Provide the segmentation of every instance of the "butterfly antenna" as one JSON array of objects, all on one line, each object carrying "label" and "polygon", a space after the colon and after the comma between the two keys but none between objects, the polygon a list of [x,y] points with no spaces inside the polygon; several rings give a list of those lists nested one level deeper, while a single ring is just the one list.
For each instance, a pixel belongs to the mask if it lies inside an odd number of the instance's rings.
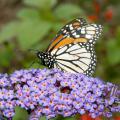
[{"label": "butterfly antenna", "polygon": [[33,61],[32,62],[27,68],[31,68],[35,63],[39,63],[37,62],[37,58]]},{"label": "butterfly antenna", "polygon": [[35,64],[35,60],[33,61],[32,62],[28,67],[30,68]]},{"label": "butterfly antenna", "polygon": [[[31,64],[26,67],[28,68],[32,68],[30,67],[34,65],[32,64],[35,64],[37,60],[37,57],[36,59],[31,62],[33,63],[29,63]],[[34,52],[36,54],[40,51],[36,49],[28,49],[29,52]]]},{"label": "butterfly antenna", "polygon": [[34,49],[28,49],[28,51],[38,53],[39,51],[40,50]]}]

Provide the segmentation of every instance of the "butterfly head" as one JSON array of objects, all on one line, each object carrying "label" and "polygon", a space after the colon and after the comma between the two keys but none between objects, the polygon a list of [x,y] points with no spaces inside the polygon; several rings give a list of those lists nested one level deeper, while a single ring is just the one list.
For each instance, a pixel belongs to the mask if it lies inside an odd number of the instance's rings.
[{"label": "butterfly head", "polygon": [[40,60],[41,59],[42,64],[50,68],[53,68],[54,62],[55,61],[53,56],[48,52],[43,52],[39,51],[38,53],[37,51],[37,56]]}]

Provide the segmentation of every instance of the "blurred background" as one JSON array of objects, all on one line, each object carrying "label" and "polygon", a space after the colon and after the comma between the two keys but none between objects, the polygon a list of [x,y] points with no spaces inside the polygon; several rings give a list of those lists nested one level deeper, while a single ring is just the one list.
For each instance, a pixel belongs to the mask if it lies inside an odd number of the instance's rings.
[{"label": "blurred background", "polygon": [[[120,0],[0,0],[0,73],[10,73],[17,69],[39,68],[45,67],[36,63],[31,66],[31,64],[36,58],[35,52],[30,52],[29,49],[45,50],[50,42],[55,36],[57,32],[64,25],[71,20],[77,17],[81,17],[86,18],[87,21],[91,23],[95,23],[103,25],[104,29],[101,37],[98,41],[95,48],[96,49],[97,57],[98,61],[96,71],[94,76],[100,77],[101,79],[118,84],[120,84]],[[16,108],[17,113],[13,120],[27,120],[27,112],[19,108]],[[57,120],[60,120],[64,118],[57,118]],[[73,120],[76,118],[71,118]]]}]

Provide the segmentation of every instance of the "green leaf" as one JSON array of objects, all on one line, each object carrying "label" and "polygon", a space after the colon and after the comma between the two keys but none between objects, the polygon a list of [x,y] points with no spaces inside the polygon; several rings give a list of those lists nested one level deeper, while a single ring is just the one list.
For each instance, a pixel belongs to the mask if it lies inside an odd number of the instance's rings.
[{"label": "green leaf", "polygon": [[44,116],[39,119],[41,120],[46,120],[46,117]]},{"label": "green leaf", "polygon": [[120,63],[120,50],[119,43],[118,45],[116,39],[114,39],[110,40],[107,44],[107,50],[108,56],[108,60],[111,65],[114,65]]},{"label": "green leaf", "polygon": [[27,5],[36,7],[44,9],[47,9],[52,7],[56,4],[57,0],[24,0],[24,3]]},{"label": "green leaf", "polygon": [[116,34],[116,40],[119,45],[120,48],[120,25],[117,29]]},{"label": "green leaf", "polygon": [[38,11],[38,10],[31,8],[23,8],[25,9],[21,9],[17,14],[17,17],[24,20],[25,19],[40,19],[40,15]]},{"label": "green leaf", "polygon": [[57,117],[50,119],[53,120],[76,120],[75,116],[68,117],[64,117],[59,115]]},{"label": "green leaf", "polygon": [[0,54],[0,66],[4,66],[5,67],[9,66],[11,60],[13,59],[14,55],[12,49],[8,47],[7,47],[3,49],[1,47]]},{"label": "green leaf", "polygon": [[46,49],[50,43],[51,40],[50,39],[46,39],[48,40],[41,41],[32,47],[34,49],[40,50],[41,51],[46,50]]},{"label": "green leaf", "polygon": [[28,119],[28,115],[26,110],[19,108],[21,107],[16,107],[15,111],[16,113],[13,119],[14,120],[27,120]]},{"label": "green leaf", "polygon": [[65,24],[60,22],[56,22],[54,23],[53,24],[53,30],[57,33],[64,25]]},{"label": "green leaf", "polygon": [[55,117],[50,119],[53,120],[64,120],[64,117],[62,115],[58,115]]},{"label": "green leaf", "polygon": [[18,22],[12,22],[10,23],[9,23],[5,26],[3,28],[0,33],[0,43],[5,41],[8,40],[16,35],[17,30]]},{"label": "green leaf", "polygon": [[80,14],[82,17],[84,13],[83,10],[81,10],[79,6],[71,4],[62,4],[60,5],[56,8],[54,13],[57,18],[62,19],[68,19],[76,17],[80,17]]},{"label": "green leaf", "polygon": [[41,40],[42,40],[43,37],[48,34],[50,29],[51,29],[51,24],[47,22],[43,21],[39,21],[35,20],[36,21],[30,20],[25,20],[27,21],[23,21],[19,26],[18,38],[21,48],[25,49],[29,49],[31,46],[32,45]]},{"label": "green leaf", "polygon": [[64,118],[64,120],[76,120],[76,118],[74,117],[68,117]]}]

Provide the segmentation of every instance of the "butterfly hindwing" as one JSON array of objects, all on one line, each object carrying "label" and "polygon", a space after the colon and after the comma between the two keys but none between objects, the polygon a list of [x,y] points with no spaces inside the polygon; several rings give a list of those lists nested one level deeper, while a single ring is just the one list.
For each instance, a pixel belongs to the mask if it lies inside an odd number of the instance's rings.
[{"label": "butterfly hindwing", "polygon": [[75,44],[71,43],[73,44],[69,44],[62,47],[58,49],[55,49],[50,53],[55,56],[55,62],[54,67],[61,69],[68,72],[77,73],[75,72],[83,73],[89,75],[91,75],[94,71],[96,64],[96,55],[94,54],[94,50],[91,50],[91,49],[81,45],[79,43]]}]

